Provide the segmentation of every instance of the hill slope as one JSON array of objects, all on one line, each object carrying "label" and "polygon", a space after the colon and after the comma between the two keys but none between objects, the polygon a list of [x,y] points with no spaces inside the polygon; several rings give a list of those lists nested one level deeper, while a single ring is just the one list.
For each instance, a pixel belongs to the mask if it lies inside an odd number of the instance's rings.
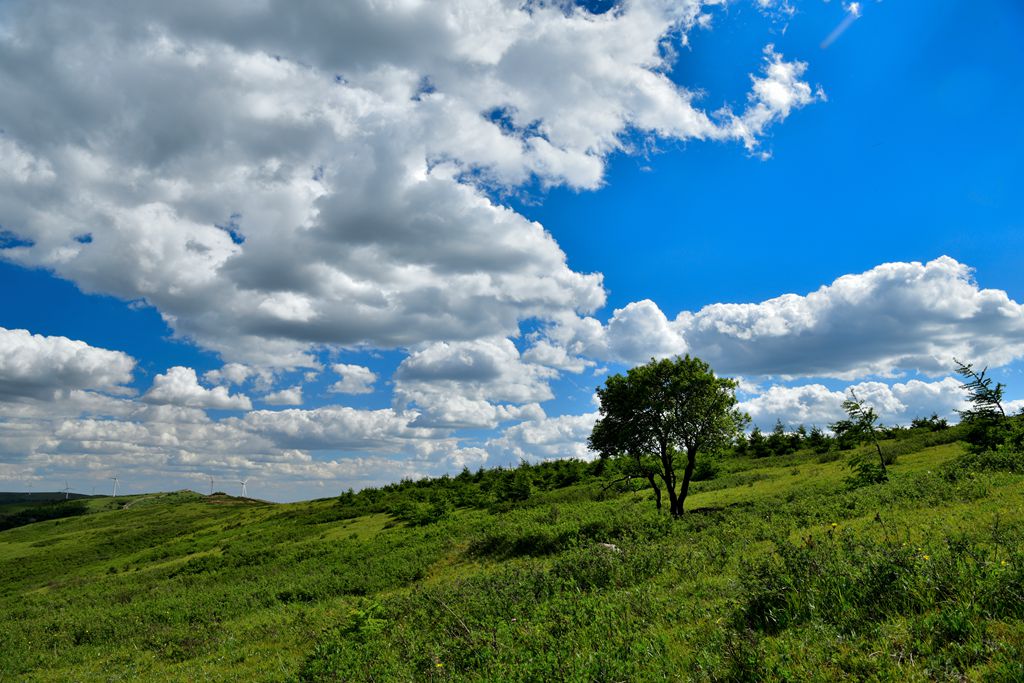
[{"label": "hill slope", "polygon": [[674,522],[656,513],[648,492],[601,491],[611,475],[593,475],[534,490],[515,504],[435,509],[411,484],[393,490],[391,511],[360,515],[360,496],[284,505],[187,492],[83,501],[87,514],[0,531],[0,608],[7,617],[0,633],[0,680],[823,680],[874,677],[884,680],[1024,678],[1024,475],[967,471],[949,467],[962,448],[951,442],[900,455],[888,483],[847,490],[845,463],[804,452],[777,458],[722,460],[716,478],[696,483],[685,518]]}]

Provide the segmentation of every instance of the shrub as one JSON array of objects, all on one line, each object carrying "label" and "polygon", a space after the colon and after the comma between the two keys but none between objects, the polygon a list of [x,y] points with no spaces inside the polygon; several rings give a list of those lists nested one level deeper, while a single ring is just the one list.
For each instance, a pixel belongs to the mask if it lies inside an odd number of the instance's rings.
[{"label": "shrub", "polygon": [[712,480],[719,474],[719,466],[712,460],[708,458],[704,458],[696,461],[691,480],[695,482]]}]

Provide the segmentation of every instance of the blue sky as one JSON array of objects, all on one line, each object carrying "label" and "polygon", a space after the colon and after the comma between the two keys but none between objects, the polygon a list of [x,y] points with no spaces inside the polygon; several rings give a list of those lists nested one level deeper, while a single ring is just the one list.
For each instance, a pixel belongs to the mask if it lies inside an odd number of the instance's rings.
[{"label": "blue sky", "polygon": [[[116,472],[126,491],[204,487],[207,473],[226,483],[252,476],[251,494],[278,500],[328,495],[339,489],[529,459],[588,457],[584,443],[595,416],[591,392],[606,376],[652,356],[692,352],[742,380],[744,405],[761,426],[834,421],[846,386],[857,385],[892,423],[929,411],[952,416],[960,398],[950,367],[953,354],[991,366],[1016,406],[1024,397],[1024,286],[1017,266],[1024,241],[1024,210],[1013,192],[1023,176],[1021,4],[996,1],[973,13],[952,3],[838,2],[625,3],[604,14],[479,0],[453,16],[455,2],[418,3],[387,11],[364,4],[245,11],[54,3],[46,9],[12,1],[0,13],[0,114],[0,329],[0,489],[87,488]],[[237,235],[216,227],[237,213]]]}]

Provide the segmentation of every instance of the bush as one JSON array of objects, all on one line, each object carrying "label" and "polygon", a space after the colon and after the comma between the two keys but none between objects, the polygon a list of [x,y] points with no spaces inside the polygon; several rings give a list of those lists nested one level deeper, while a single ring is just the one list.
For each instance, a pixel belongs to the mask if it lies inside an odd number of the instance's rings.
[{"label": "bush", "polygon": [[715,478],[719,472],[719,467],[715,462],[708,458],[704,458],[697,461],[692,474],[691,481],[707,481]]},{"label": "bush", "polygon": [[859,455],[849,459],[849,465],[854,473],[845,479],[848,488],[853,489],[886,482],[888,478],[886,471],[881,464],[871,457],[863,455]]},{"label": "bush", "polygon": [[[782,543],[773,557],[747,566],[742,579],[740,604],[734,616],[734,627],[772,634],[809,622],[822,622],[850,634],[869,632],[871,625],[899,616],[928,615],[925,624],[943,631],[934,637],[947,642],[969,637],[979,625],[965,623],[982,614],[987,619],[1024,617],[1024,551],[1017,545],[1019,538],[1001,538],[999,543],[984,543],[951,536],[923,547],[904,542],[874,540],[830,530],[823,539],[806,538],[802,544]],[[955,612],[968,607],[972,613]]]},{"label": "bush", "polygon": [[999,472],[1024,473],[1024,453],[1007,445],[1003,445],[991,450],[976,452],[969,452],[946,464],[942,469],[943,475],[950,481],[955,481],[978,472]]}]

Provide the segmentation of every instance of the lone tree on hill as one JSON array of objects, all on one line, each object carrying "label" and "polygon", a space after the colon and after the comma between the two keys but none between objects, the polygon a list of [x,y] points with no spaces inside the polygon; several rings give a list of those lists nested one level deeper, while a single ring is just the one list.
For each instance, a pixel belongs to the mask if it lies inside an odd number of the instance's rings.
[{"label": "lone tree on hill", "polygon": [[855,455],[849,463],[857,472],[856,480],[860,483],[880,483],[888,480],[887,461],[878,440],[878,415],[870,405],[864,403],[856,394],[853,388],[849,388],[850,397],[841,404],[849,419],[831,425],[831,429],[838,434],[843,431],[857,442],[870,442],[874,447],[878,457],[877,467],[864,455]]},{"label": "lone tree on hill", "polygon": [[[737,384],[734,380],[716,377],[708,364],[697,358],[688,356],[654,361],[608,378],[603,388],[598,388],[601,418],[595,423],[588,445],[604,458],[628,458],[630,475],[645,477],[654,491],[657,507],[661,509],[661,483],[667,492],[672,516],[681,516],[698,454],[711,452],[730,445],[750,418],[736,408],[735,391]],[[680,486],[678,468],[685,453],[685,459]]]},{"label": "lone tree on hill", "polygon": [[954,358],[957,373],[965,379],[961,386],[968,395],[967,399],[971,405],[970,409],[957,411],[963,423],[968,425],[967,440],[972,451],[979,452],[993,449],[1005,442],[1009,435],[1011,426],[1002,405],[1004,386],[1001,382],[992,386],[992,379],[986,376],[987,368],[977,372],[971,363],[964,363]]}]

